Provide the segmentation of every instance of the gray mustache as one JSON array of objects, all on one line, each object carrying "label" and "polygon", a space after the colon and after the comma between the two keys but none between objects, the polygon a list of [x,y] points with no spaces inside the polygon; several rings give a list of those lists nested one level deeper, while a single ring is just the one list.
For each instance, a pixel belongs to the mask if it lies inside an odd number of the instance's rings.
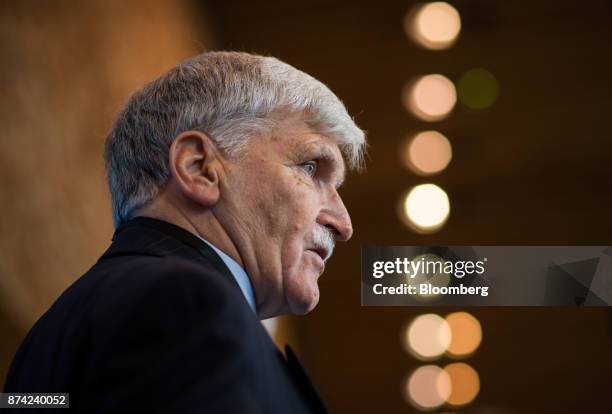
[{"label": "gray mustache", "polygon": [[333,252],[335,245],[335,239],[331,231],[324,227],[320,226],[314,228],[312,237],[315,248],[320,248],[326,250],[326,256],[324,260],[327,261],[331,256]]}]

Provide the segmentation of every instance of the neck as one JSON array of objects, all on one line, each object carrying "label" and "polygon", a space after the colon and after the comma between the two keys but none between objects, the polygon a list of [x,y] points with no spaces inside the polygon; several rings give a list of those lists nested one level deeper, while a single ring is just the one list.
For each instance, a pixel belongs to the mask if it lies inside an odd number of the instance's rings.
[{"label": "neck", "polygon": [[245,267],[236,247],[227,233],[216,218],[211,210],[207,210],[194,214],[189,214],[185,212],[181,208],[161,202],[158,199],[137,210],[134,216],[142,216],[149,217],[165,221],[178,226],[188,231],[197,236],[202,237],[236,261],[241,267]]}]

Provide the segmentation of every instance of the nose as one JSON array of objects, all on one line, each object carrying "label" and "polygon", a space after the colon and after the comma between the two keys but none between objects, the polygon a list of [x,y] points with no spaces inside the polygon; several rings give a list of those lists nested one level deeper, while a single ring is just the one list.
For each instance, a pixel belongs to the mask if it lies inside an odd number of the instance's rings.
[{"label": "nose", "polygon": [[335,241],[347,241],[353,236],[353,230],[351,220],[348,212],[335,188],[326,206],[321,210],[317,219],[317,223],[329,229],[334,235]]}]

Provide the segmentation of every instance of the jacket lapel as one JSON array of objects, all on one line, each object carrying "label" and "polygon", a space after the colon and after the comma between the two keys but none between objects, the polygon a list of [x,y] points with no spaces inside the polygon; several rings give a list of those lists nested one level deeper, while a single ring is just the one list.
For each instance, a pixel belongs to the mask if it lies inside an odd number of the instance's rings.
[{"label": "jacket lapel", "polygon": [[316,413],[327,413],[327,409],[320,398],[305,370],[295,354],[289,345],[285,345],[285,354],[287,366],[291,374],[298,384],[301,390],[305,395],[307,399]]}]

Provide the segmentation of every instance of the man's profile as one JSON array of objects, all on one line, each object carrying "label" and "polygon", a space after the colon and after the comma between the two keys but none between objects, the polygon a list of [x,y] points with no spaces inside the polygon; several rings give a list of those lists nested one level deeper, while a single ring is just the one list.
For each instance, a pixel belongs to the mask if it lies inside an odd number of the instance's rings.
[{"label": "man's profile", "polygon": [[5,387],[5,392],[69,392],[71,409],[84,412],[138,411],[224,413],[294,413],[325,412],[325,408],[290,350],[284,358],[258,320],[288,313],[305,315],[317,305],[319,298],[318,280],[337,241],[347,241],[352,235],[351,219],[337,191],[349,169],[361,167],[365,145],[364,134],[355,124],[338,98],[321,82],[274,58],[235,52],[210,52],[188,59],[135,93],[119,114],[108,137],[105,152],[115,231],[111,246],[87,273],[70,286],[32,328],[14,358]]}]

